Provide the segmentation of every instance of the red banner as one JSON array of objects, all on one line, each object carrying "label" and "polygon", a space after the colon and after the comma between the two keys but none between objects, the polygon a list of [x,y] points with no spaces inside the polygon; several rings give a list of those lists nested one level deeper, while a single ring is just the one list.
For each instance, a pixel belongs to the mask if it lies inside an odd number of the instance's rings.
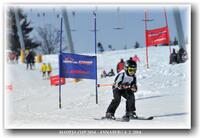
[{"label": "red banner", "polygon": [[[55,76],[51,76],[50,79],[51,85],[55,85],[55,86],[59,85],[59,76],[57,75]],[[65,83],[65,78],[61,78],[61,85],[64,85]]]},{"label": "red banner", "polygon": [[169,35],[168,28],[167,26],[165,27],[159,28],[151,30],[146,30],[146,46],[153,46],[161,44],[169,44]]}]

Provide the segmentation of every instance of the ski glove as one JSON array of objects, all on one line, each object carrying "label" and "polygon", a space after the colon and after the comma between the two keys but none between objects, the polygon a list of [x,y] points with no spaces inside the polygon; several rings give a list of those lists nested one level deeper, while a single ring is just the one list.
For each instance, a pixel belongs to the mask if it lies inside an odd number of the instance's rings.
[{"label": "ski glove", "polygon": [[131,89],[131,91],[135,93],[136,91],[137,93],[137,85],[135,84],[133,84],[130,89]]},{"label": "ski glove", "polygon": [[117,88],[121,90],[122,89],[129,89],[130,88],[130,84],[129,83],[125,83],[123,84],[119,84]]}]

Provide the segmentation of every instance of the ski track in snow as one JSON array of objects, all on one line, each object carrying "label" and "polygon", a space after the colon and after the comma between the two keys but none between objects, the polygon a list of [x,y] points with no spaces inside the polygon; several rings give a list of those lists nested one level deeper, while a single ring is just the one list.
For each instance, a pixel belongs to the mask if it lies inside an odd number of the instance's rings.
[{"label": "ski track in snow", "polygon": [[[103,121],[99,121],[92,119],[104,116],[107,108],[112,99],[112,91],[111,87],[106,87],[98,88],[99,96],[99,104],[95,104],[95,80],[82,80],[75,84],[72,79],[66,79],[66,85],[62,85],[62,109],[58,109],[58,87],[54,86],[50,86],[50,81],[47,79],[42,79],[42,75],[39,69],[41,64],[36,64],[35,69],[33,70],[26,70],[26,66],[23,64],[6,64],[6,83],[13,85],[13,91],[5,93],[6,103],[6,127],[11,128],[96,128],[120,128],[124,129],[131,128],[190,128],[190,90],[189,86],[190,80],[189,68],[190,64],[188,60],[185,64],[169,65],[169,55],[167,47],[160,47],[156,48],[149,48],[149,58],[150,68],[146,69],[145,53],[143,48],[137,49],[106,52],[98,55],[98,83],[113,83],[114,77],[100,79],[100,74],[104,68],[108,72],[112,68],[116,71],[116,65],[120,58],[128,59],[135,54],[136,54],[140,57],[141,63],[138,63],[137,79],[139,91],[136,94],[136,102],[137,114],[143,116],[155,116],[155,119],[150,121],[134,120],[129,122]],[[43,57],[45,62],[51,62],[53,67],[53,75],[58,73],[57,55]],[[116,112],[116,116],[119,117],[123,116],[125,112],[125,99],[122,98],[121,103]]]}]

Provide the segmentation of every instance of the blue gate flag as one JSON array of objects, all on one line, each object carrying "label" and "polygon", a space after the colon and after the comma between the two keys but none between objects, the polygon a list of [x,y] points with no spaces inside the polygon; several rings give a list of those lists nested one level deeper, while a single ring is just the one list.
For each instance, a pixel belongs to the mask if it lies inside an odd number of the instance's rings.
[{"label": "blue gate flag", "polygon": [[88,56],[75,54],[67,53],[61,53],[59,57],[59,61],[60,77],[69,78],[74,78],[91,79],[97,79],[96,76],[96,70],[97,72],[96,65],[96,56]]}]

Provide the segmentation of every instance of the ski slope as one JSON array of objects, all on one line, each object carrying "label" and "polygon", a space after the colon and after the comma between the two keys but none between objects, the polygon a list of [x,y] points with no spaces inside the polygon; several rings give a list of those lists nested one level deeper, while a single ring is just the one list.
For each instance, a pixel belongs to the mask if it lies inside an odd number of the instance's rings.
[{"label": "ski slope", "polygon": [[[92,119],[104,116],[107,108],[112,99],[112,91],[111,87],[102,87],[98,88],[99,105],[95,103],[95,80],[82,80],[76,84],[72,79],[66,79],[66,84],[62,86],[62,109],[58,108],[58,93],[59,88],[55,86],[51,86],[49,79],[43,79],[40,70],[40,64],[37,63],[34,70],[26,70],[26,64],[6,64],[5,68],[6,72],[5,81],[7,85],[12,83],[13,89],[12,91],[5,91],[5,128],[38,128],[59,128],[68,129],[72,128],[97,129],[187,129],[191,127],[191,113],[190,109],[191,103],[191,97],[190,84],[191,80],[190,65],[190,58],[186,63],[174,65],[169,65],[169,47],[151,47],[149,50],[149,69],[146,68],[146,64],[145,49],[143,48],[126,50],[110,51],[98,55],[98,83],[102,84],[113,83],[114,77],[104,78],[100,79],[100,73],[104,70],[108,71],[112,68],[116,71],[116,65],[121,58],[127,59],[137,53],[141,61],[138,65],[137,77],[138,87],[138,91],[136,94],[136,104],[137,114],[141,116],[155,116],[155,119],[150,121],[132,120],[129,122],[120,122],[104,120],[100,121]],[[58,59],[57,55],[49,55],[44,57],[44,62],[53,64],[53,75],[56,75],[58,71]],[[125,113],[125,99],[122,98],[121,103],[118,108],[115,115],[117,117],[122,117]]]}]

